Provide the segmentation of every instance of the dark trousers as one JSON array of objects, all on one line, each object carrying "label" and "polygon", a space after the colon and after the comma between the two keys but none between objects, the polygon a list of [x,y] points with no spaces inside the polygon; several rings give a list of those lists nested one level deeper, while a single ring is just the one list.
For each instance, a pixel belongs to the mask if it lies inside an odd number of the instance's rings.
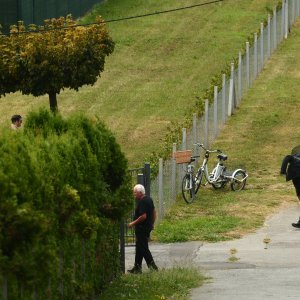
[{"label": "dark trousers", "polygon": [[135,265],[137,266],[141,266],[143,258],[144,258],[148,266],[153,262],[153,258],[148,245],[148,240],[150,235],[149,233],[141,232],[136,232],[136,246],[135,261]]},{"label": "dark trousers", "polygon": [[297,195],[299,200],[300,200],[300,177],[298,177],[293,179],[292,180],[292,181],[294,185],[296,192]]}]

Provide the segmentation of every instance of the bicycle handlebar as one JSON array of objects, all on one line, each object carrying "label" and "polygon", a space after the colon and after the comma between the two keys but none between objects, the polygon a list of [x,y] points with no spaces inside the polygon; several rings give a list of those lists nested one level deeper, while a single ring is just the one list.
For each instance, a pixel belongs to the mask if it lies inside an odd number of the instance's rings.
[{"label": "bicycle handlebar", "polygon": [[222,151],[218,149],[216,150],[210,150],[205,148],[203,144],[199,143],[195,143],[194,145],[200,147],[206,151],[206,152],[211,153],[222,153]]}]

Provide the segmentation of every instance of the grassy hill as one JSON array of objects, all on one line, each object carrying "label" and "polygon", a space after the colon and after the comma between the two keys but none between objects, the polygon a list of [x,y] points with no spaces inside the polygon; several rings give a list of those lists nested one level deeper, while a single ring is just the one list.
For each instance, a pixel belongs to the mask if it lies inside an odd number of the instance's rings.
[{"label": "grassy hill", "polygon": [[[249,174],[248,182],[244,191],[237,193],[231,191],[227,188],[217,191],[208,186],[197,194],[197,200],[191,205],[186,205],[181,198],[173,208],[169,215],[158,227],[156,231],[156,238],[164,242],[194,240],[217,241],[240,237],[244,234],[252,231],[263,224],[267,216],[275,212],[278,208],[291,202],[298,202],[292,182],[285,182],[285,177],[279,175],[281,163],[284,156],[291,153],[292,148],[300,144],[299,118],[300,104],[299,98],[300,92],[299,80],[300,76],[300,55],[298,50],[300,42],[300,21],[292,29],[289,39],[284,42],[274,54],[243,101],[238,111],[229,120],[213,147],[221,149],[228,155],[228,166],[236,166],[240,164],[246,168]],[[290,220],[291,223],[298,220]]]},{"label": "grassy hill", "polygon": [[[224,2],[165,14],[125,21],[109,23],[108,26],[116,45],[115,51],[108,60],[102,78],[92,87],[84,87],[77,92],[66,90],[59,95],[58,102],[60,112],[65,115],[80,111],[101,117],[115,133],[132,166],[142,161],[151,152],[160,149],[162,141],[171,122],[181,121],[187,112],[193,113],[191,109],[195,102],[204,92],[209,85],[212,76],[218,73],[236,57],[239,50],[243,49],[248,36],[259,29],[260,22],[266,19],[268,14],[278,1],[274,0],[225,0]],[[107,0],[96,7],[91,15],[84,17],[84,22],[94,21],[95,15],[100,14],[106,20],[158,11],[207,2],[203,0],[179,0],[175,2],[170,0]],[[41,106],[48,106],[47,96],[36,98],[15,93],[0,99],[1,103],[0,125],[9,126],[9,119],[12,114],[19,113],[26,117],[28,111]]]}]

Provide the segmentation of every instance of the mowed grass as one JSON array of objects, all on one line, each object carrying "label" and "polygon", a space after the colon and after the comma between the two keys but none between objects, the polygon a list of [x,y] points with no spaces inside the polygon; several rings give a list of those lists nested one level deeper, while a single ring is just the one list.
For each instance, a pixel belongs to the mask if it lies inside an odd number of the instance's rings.
[{"label": "mowed grass", "polygon": [[194,268],[176,268],[161,270],[158,272],[150,272],[139,275],[123,275],[120,279],[114,280],[105,292],[100,297],[101,300],[127,299],[134,300],[146,299],[153,300],[175,299],[180,300],[188,299],[189,291],[190,289],[202,285],[206,278],[199,274],[198,270]]},{"label": "mowed grass", "polygon": [[[292,29],[289,39],[284,42],[274,54],[240,106],[222,130],[216,142],[212,147],[221,149],[228,154],[228,166],[232,169],[242,166],[247,169],[249,176],[245,191],[237,192],[232,192],[228,187],[223,190],[214,191],[209,185],[198,192],[195,202],[190,205],[186,205],[181,198],[170,212],[168,216],[156,229],[155,236],[157,240],[165,242],[195,240],[217,241],[238,238],[262,225],[268,215],[272,214],[282,206],[292,202],[298,202],[292,183],[285,181],[285,177],[279,175],[281,163],[284,156],[291,153],[292,148],[300,144],[299,118],[300,104],[299,98],[300,92],[300,55],[298,50],[300,42],[300,21]],[[292,222],[298,220],[288,220]]]},{"label": "mowed grass", "polygon": [[[151,152],[160,150],[170,123],[181,121],[187,112],[192,116],[191,110],[197,98],[201,96],[209,85],[213,75],[219,73],[238,55],[238,51],[244,49],[247,37],[259,28],[262,21],[266,19],[268,13],[278,1],[274,0],[225,0],[224,2],[165,14],[125,21],[108,23],[108,27],[112,37],[116,44],[115,51],[107,60],[104,73],[93,87],[87,86],[82,88],[77,92],[65,89],[58,97],[59,111],[65,116],[79,111],[102,119],[116,135],[118,141],[129,160],[130,166],[140,165]],[[83,22],[92,22],[99,13],[107,20],[148,13],[208,2],[204,0],[107,0],[97,6],[91,15],[83,18]],[[41,106],[48,106],[48,96],[36,98],[15,93],[0,99],[1,103],[0,114],[0,125],[9,126],[11,114],[20,113],[26,118],[28,112]]]}]

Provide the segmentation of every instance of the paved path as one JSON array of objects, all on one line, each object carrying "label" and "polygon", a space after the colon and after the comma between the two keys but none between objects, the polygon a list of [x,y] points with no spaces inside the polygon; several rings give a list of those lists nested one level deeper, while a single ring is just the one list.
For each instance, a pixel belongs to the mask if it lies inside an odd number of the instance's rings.
[{"label": "paved path", "polygon": [[[268,219],[263,227],[256,232],[241,239],[227,242],[221,242],[212,244],[199,242],[195,242],[168,244],[150,244],[151,250],[159,267],[186,266],[190,265],[198,266],[202,274],[211,278],[201,287],[191,290],[191,300],[201,299],[218,300],[237,299],[241,300],[279,299],[300,299],[300,229],[296,229],[291,226],[291,222],[297,221],[300,211],[296,204],[283,209],[277,214]],[[127,268],[132,265],[134,257],[134,248],[127,248],[126,263]],[[238,260],[234,262],[229,262],[231,249],[237,249],[235,256]],[[263,240],[269,237],[270,243],[266,249]]]}]

